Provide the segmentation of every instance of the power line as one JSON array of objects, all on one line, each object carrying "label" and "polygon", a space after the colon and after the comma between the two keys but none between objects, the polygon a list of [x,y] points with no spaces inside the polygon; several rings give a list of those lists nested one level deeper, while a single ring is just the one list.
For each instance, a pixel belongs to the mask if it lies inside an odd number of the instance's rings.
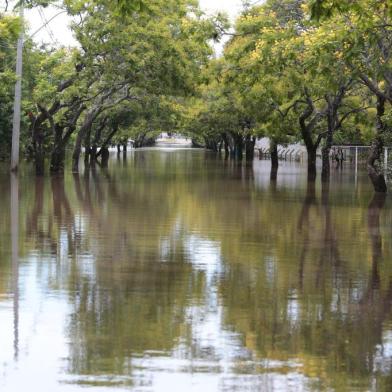
[{"label": "power line", "polygon": [[55,38],[52,30],[50,29],[48,20],[46,18],[44,13],[42,9],[42,7],[38,7],[38,12],[41,18],[41,20],[43,23],[43,25],[49,36],[52,41],[53,44],[57,44],[57,42],[56,38]]}]

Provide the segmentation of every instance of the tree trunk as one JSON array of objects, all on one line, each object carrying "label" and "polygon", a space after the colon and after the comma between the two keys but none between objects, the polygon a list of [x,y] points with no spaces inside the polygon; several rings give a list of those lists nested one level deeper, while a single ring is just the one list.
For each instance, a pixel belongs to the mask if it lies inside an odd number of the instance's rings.
[{"label": "tree trunk", "polygon": [[79,172],[79,160],[81,152],[82,144],[83,139],[85,138],[87,134],[91,132],[91,128],[94,120],[97,116],[99,114],[99,110],[96,108],[88,112],[82,126],[79,131],[76,138],[74,149],[72,157],[72,172],[75,173]]},{"label": "tree trunk", "polygon": [[377,162],[379,162],[382,155],[383,147],[383,135],[385,128],[382,120],[385,110],[385,99],[381,97],[377,97],[377,117],[376,128],[377,134],[375,139],[372,144],[367,162],[368,174],[373,185],[374,189],[376,193],[387,193],[387,187],[384,175],[381,171],[377,166]]},{"label": "tree trunk", "polygon": [[351,83],[351,81],[347,84],[343,84],[339,89],[336,95],[332,95],[326,94],[325,99],[327,103],[327,125],[328,127],[326,135],[324,147],[322,149],[322,182],[326,182],[329,181],[330,175],[330,151],[332,147],[334,134],[335,132],[341,125],[338,120],[338,110],[344,98],[346,91],[348,87]]},{"label": "tree trunk", "polygon": [[245,144],[246,158],[247,161],[253,161],[254,157],[254,151],[256,139],[255,137],[251,137],[249,134],[246,138]]},{"label": "tree trunk", "polygon": [[225,153],[225,159],[227,159],[228,158],[230,153],[229,146],[228,138],[226,133],[222,133],[222,145],[224,149]]},{"label": "tree trunk", "polygon": [[101,163],[102,167],[106,168],[108,167],[109,155],[109,151],[107,147],[105,146],[106,147],[102,147],[100,151],[101,151]]},{"label": "tree trunk", "polygon": [[322,117],[320,113],[315,110],[313,102],[305,90],[306,94],[307,106],[299,118],[299,123],[301,131],[301,134],[307,150],[308,166],[308,181],[312,182],[315,181],[317,175],[316,166],[316,159],[317,149],[321,140],[321,135],[319,135],[316,142],[314,142],[313,137],[313,133],[318,123]]},{"label": "tree trunk", "polygon": [[272,168],[276,169],[277,170],[279,166],[278,151],[278,144],[273,140],[270,141],[270,146],[271,164]]},{"label": "tree trunk", "polygon": [[225,154],[225,158],[228,158],[230,154],[230,147],[227,140],[225,140],[224,144]]},{"label": "tree trunk", "polygon": [[65,146],[61,143],[54,148],[51,154],[50,170],[51,174],[62,174],[64,171],[65,151]]},{"label": "tree trunk", "polygon": [[329,131],[326,138],[325,143],[325,144],[322,149],[322,182],[326,182],[329,181],[330,175],[330,151],[332,146],[333,138],[333,132]]},{"label": "tree trunk", "polygon": [[271,166],[271,170],[270,179],[272,180],[276,180],[277,178],[278,169],[279,165],[278,152],[278,145],[275,141],[271,139],[270,142],[270,152]]},{"label": "tree trunk", "polygon": [[381,137],[377,137],[373,142],[370,150],[370,154],[368,158],[367,163],[368,174],[373,186],[376,193],[387,193],[387,187],[384,175],[377,166],[377,162],[379,162],[382,154],[383,146],[383,142]]},{"label": "tree trunk", "polygon": [[32,142],[33,156],[35,167],[36,175],[40,176],[44,175],[44,167],[45,157],[43,144],[44,138],[43,127],[43,123],[45,119],[42,113],[37,118],[32,115],[31,116],[32,123],[30,127],[31,132],[32,136]]},{"label": "tree trunk", "polygon": [[240,160],[242,160],[243,156],[243,139],[241,135],[236,135],[236,136],[234,139],[234,153],[235,159]]},{"label": "tree trunk", "polygon": [[40,128],[36,129],[33,123],[32,140],[34,160],[36,175],[40,176],[44,175],[44,160],[43,141],[42,129]]},{"label": "tree trunk", "polygon": [[35,160],[35,171],[37,176],[43,176],[45,172],[45,163],[44,154],[41,148],[35,152],[34,162]]},{"label": "tree trunk", "polygon": [[63,132],[63,128],[57,124],[55,127],[55,133],[54,144],[52,152],[51,151],[50,172],[52,174],[61,174],[64,172],[65,150],[65,144],[62,138]]},{"label": "tree trunk", "polygon": [[81,132],[79,132],[75,144],[72,157],[72,172],[74,173],[78,173],[79,171],[79,160],[81,152],[81,137],[79,137],[81,134]]},{"label": "tree trunk", "polygon": [[308,181],[312,181],[312,182],[316,180],[317,172],[316,168],[317,152],[317,148],[313,147],[314,148],[309,148],[307,149],[308,159]]},{"label": "tree trunk", "polygon": [[99,127],[95,130],[95,134],[93,140],[90,154],[91,156],[91,164],[95,164],[97,158],[98,144],[101,138],[102,132],[106,126],[107,120],[107,118],[104,118]]},{"label": "tree trunk", "polygon": [[223,145],[223,140],[219,142],[218,147],[218,153],[221,154]]},{"label": "tree trunk", "polygon": [[87,125],[83,124],[82,128],[79,131],[77,135],[73,152],[72,157],[72,172],[74,173],[78,173],[79,171],[79,160],[81,152],[82,145],[82,141],[86,131],[87,131]]},{"label": "tree trunk", "polygon": [[85,152],[84,159],[85,167],[89,167],[90,163],[91,151],[91,126],[86,133],[84,141]]}]

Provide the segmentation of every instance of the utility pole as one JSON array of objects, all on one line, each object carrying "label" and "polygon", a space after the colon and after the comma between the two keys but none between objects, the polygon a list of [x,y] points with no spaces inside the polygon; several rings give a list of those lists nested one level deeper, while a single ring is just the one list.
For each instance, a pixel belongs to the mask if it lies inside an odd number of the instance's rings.
[{"label": "utility pole", "polygon": [[12,139],[11,166],[11,171],[17,172],[19,163],[19,151],[20,131],[21,109],[21,101],[22,79],[23,50],[24,38],[23,26],[24,18],[24,1],[22,0],[20,3],[20,7],[21,31],[18,39],[17,46],[16,71],[16,77],[14,105]]}]

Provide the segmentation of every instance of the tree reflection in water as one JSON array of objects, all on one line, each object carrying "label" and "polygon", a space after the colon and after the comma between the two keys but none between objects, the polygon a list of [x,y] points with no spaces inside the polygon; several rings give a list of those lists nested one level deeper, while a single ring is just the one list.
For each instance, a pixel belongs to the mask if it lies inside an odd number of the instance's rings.
[{"label": "tree reflection in water", "polygon": [[[99,386],[104,389],[119,386],[160,388],[159,380],[169,376],[198,383],[198,387],[213,385],[212,390],[288,389],[292,382],[298,390],[371,390],[375,382],[380,390],[390,389],[392,330],[391,313],[392,287],[391,244],[386,223],[391,216],[387,200],[375,197],[366,209],[366,191],[355,198],[342,187],[301,183],[282,166],[277,181],[270,182],[269,173],[223,160],[211,159],[201,153],[143,151],[129,154],[127,162],[112,160],[110,169],[92,168],[84,174],[50,179],[22,179],[23,188],[32,190],[33,196],[22,196],[19,204],[24,223],[20,229],[20,256],[23,280],[12,286],[14,294],[29,273],[37,277],[37,288],[61,303],[65,313],[64,335],[67,351],[60,373],[64,384]],[[5,287],[7,263],[1,260],[2,277],[0,288]],[[9,225],[3,225],[0,235],[3,244]],[[25,298],[21,296],[19,309],[26,313]],[[18,345],[26,346],[26,336],[21,332]]]}]

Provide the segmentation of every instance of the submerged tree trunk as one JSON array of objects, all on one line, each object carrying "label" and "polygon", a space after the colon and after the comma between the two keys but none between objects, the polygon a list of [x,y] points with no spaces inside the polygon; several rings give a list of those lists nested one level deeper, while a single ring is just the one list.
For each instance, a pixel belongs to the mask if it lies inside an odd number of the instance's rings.
[{"label": "submerged tree trunk", "polygon": [[227,141],[227,139],[224,143],[225,154],[225,158],[228,158],[230,154],[230,147]]},{"label": "submerged tree trunk", "polygon": [[50,170],[51,174],[61,174],[64,172],[65,150],[65,143],[62,136],[63,134],[63,128],[59,125],[55,125],[55,132],[54,145],[51,153]]},{"label": "submerged tree trunk", "polygon": [[50,169],[51,174],[61,174],[64,172],[65,150],[65,146],[61,143],[58,145],[56,145],[51,154]]},{"label": "submerged tree trunk", "polygon": [[69,122],[68,123],[66,128],[59,123],[53,126],[54,130],[54,142],[52,150],[51,157],[50,170],[51,174],[62,174],[64,171],[64,167],[66,147],[69,141],[71,136],[75,130],[77,121],[81,114],[86,108],[82,105],[78,107],[75,107]]},{"label": "submerged tree trunk", "polygon": [[228,157],[231,159],[235,159],[235,142],[234,138],[232,134],[228,133],[227,135],[226,133],[226,141],[228,152]]},{"label": "submerged tree trunk", "polygon": [[95,118],[98,114],[98,112],[96,109],[92,109],[87,115],[82,126],[79,131],[77,135],[73,152],[72,159],[72,172],[76,174],[79,170],[79,160],[81,152],[82,146],[82,141],[91,130],[92,125]]},{"label": "submerged tree trunk", "polygon": [[33,129],[33,147],[34,155],[35,171],[37,176],[41,176],[44,175],[44,170],[45,158],[43,144],[43,140],[42,129],[40,128],[38,129]]},{"label": "submerged tree trunk", "polygon": [[34,118],[32,124],[30,128],[32,132],[32,138],[33,156],[35,167],[36,175],[40,176],[44,175],[44,165],[45,159],[43,145],[43,131],[41,126],[41,122]]},{"label": "submerged tree trunk", "polygon": [[272,138],[270,141],[270,150],[271,168],[271,172],[270,176],[271,180],[276,180],[279,166],[278,151],[278,145]]},{"label": "submerged tree trunk", "polygon": [[101,123],[96,130],[95,128],[95,133],[93,138],[92,145],[90,153],[91,159],[90,158],[90,162],[93,166],[96,162],[97,158],[98,145],[101,138],[102,132],[106,126],[107,122],[107,117],[105,117],[101,122]]},{"label": "submerged tree trunk", "polygon": [[329,180],[330,176],[330,152],[332,145],[333,140],[333,136],[332,132],[328,131],[327,138],[326,136],[325,144],[322,149],[322,182],[325,182]]},{"label": "submerged tree trunk", "polygon": [[35,162],[35,171],[37,176],[43,176],[45,172],[45,159],[43,151],[41,149],[37,151],[36,151],[34,160]]},{"label": "submerged tree trunk", "polygon": [[81,152],[81,136],[80,138],[81,133],[80,131],[76,140],[72,156],[72,172],[74,173],[78,173],[79,171],[79,160]]},{"label": "submerged tree trunk", "polygon": [[387,187],[385,178],[381,170],[377,165],[380,161],[382,154],[384,144],[383,139],[383,135],[385,130],[385,126],[382,120],[385,110],[385,99],[382,97],[377,97],[377,115],[376,130],[377,134],[372,144],[367,162],[367,166],[368,174],[373,185],[374,189],[376,193],[387,193]]},{"label": "submerged tree trunk", "polygon": [[347,90],[353,81],[351,79],[341,85],[339,89],[336,94],[332,95],[330,94],[326,94],[325,98],[327,105],[327,124],[328,128],[326,134],[325,143],[322,149],[322,182],[329,181],[330,173],[330,152],[332,147],[334,134],[336,130],[340,128],[344,120],[347,116],[347,114],[339,121],[338,111],[340,107],[345,96]]},{"label": "submerged tree trunk", "polygon": [[91,127],[87,130],[84,141],[85,152],[84,157],[84,161],[85,167],[89,167],[90,163],[91,155]]},{"label": "submerged tree trunk", "polygon": [[299,118],[299,122],[301,133],[303,139],[307,150],[308,162],[308,181],[314,182],[317,175],[316,164],[317,150],[320,143],[322,139],[322,134],[318,134],[316,141],[314,139],[314,131],[322,117],[321,113],[317,111],[312,100],[305,89],[306,96],[307,106]]},{"label": "submerged tree trunk", "polygon": [[234,138],[234,155],[235,159],[240,160],[242,160],[243,156],[243,146],[244,148],[243,137],[240,135],[236,135]]},{"label": "submerged tree trunk", "polygon": [[106,168],[108,167],[109,155],[109,151],[107,147],[105,146],[106,147],[102,147],[100,151],[101,155],[101,163],[102,167]]},{"label": "submerged tree trunk", "polygon": [[253,161],[254,157],[254,151],[256,140],[256,138],[249,135],[247,135],[245,142],[245,146],[246,160],[249,161]]},{"label": "submerged tree trunk", "polygon": [[308,148],[307,153],[308,151],[308,181],[315,181],[317,176],[316,162],[317,160],[317,148],[315,147],[311,148]]}]

